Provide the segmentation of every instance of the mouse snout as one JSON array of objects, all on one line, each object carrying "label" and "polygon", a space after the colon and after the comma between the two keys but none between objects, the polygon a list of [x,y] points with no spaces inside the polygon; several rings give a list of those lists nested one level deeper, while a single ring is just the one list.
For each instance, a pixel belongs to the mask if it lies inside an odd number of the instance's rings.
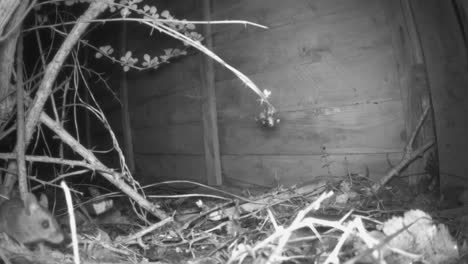
[{"label": "mouse snout", "polygon": [[51,243],[55,244],[59,244],[65,241],[65,237],[62,231],[57,229],[57,230],[49,235],[46,240]]}]

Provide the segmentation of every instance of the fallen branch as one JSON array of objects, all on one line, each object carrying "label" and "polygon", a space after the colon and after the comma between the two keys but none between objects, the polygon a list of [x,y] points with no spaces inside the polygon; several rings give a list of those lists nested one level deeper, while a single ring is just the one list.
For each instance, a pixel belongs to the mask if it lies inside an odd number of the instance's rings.
[{"label": "fallen branch", "polygon": [[372,186],[372,191],[376,192],[389,181],[395,176],[399,174],[402,170],[412,162],[419,157],[426,151],[430,148],[432,147],[435,142],[436,141],[432,140],[426,143],[415,151],[410,153],[409,155],[405,154],[405,155],[399,164],[398,164],[387,173],[387,175],[382,178],[382,179]]},{"label": "fallen branch", "polygon": [[57,122],[53,120],[46,114],[42,113],[40,116],[40,121],[49,128],[66,144],[72,148],[75,152],[81,156],[92,165],[97,168],[97,171],[106,179],[113,184],[142,207],[160,219],[164,219],[168,217],[164,211],[160,210],[125,182],[126,178],[123,174],[116,172],[111,172],[112,170],[107,167],[97,159],[93,153],[82,145],[72,136]]},{"label": "fallen branch", "polygon": [[[255,201],[233,206],[228,208],[222,208],[213,212],[209,214],[208,218],[214,221],[222,219],[226,217],[234,215],[238,212],[242,213],[249,213],[267,207],[272,204],[279,203],[292,198],[289,193],[286,193],[273,196],[269,196],[264,198],[255,199]],[[327,182],[321,181],[315,184],[312,184],[301,187],[295,190],[295,194],[300,195],[304,195],[316,193],[323,190]],[[187,214],[182,217],[177,218],[180,221],[185,222],[184,226],[188,226],[192,222],[199,218],[200,214]]]},{"label": "fallen branch", "polygon": [[[22,3],[17,6],[12,14],[6,14],[9,16],[13,15],[9,19],[11,24],[4,29],[2,25],[1,31],[5,30],[9,30],[8,34],[4,36],[5,42],[1,43],[0,48],[0,85],[1,83],[0,96],[2,97],[15,90],[13,85],[11,83],[12,74],[14,67],[14,63],[15,51],[20,33],[20,28],[17,28],[17,25],[21,25],[23,20],[28,3],[28,1],[21,1]],[[14,104],[13,100],[13,96],[7,96],[6,99],[1,101],[0,119],[10,119],[13,115]],[[0,191],[0,195],[8,196],[16,181],[16,177],[12,178],[10,174],[5,174]],[[8,168],[16,173],[17,168],[16,163],[12,164],[8,163]],[[2,1],[1,7],[5,7],[4,1]],[[2,122],[2,126],[6,125],[6,123]],[[17,67],[22,69],[23,68],[17,65]],[[2,16],[5,15],[2,11]],[[21,84],[17,84],[18,87]],[[2,10],[7,11],[9,10]]]},{"label": "fallen branch", "polygon": [[418,135],[427,116],[431,107],[427,107],[424,111],[422,115],[419,120],[415,130],[414,130],[408,143],[405,148],[405,152],[409,154],[411,151],[412,153],[412,147],[416,138],[417,134]]},{"label": "fallen branch", "polygon": [[[23,49],[24,51],[23,42],[23,37],[24,36],[20,35],[17,42],[17,48],[16,55],[17,53],[16,64],[16,86],[17,120],[16,124],[17,128],[16,151],[17,155],[18,177],[18,184],[20,196],[23,201],[25,201],[29,191],[28,184],[26,167],[25,154],[26,149],[25,136],[25,108],[23,69]],[[21,26],[17,29],[20,30]]]},{"label": "fallen branch", "polygon": [[[25,148],[27,148],[44,107],[45,103],[51,94],[52,92],[52,87],[56,80],[57,76],[70,52],[73,47],[85,32],[90,23],[85,21],[95,18],[103,12],[108,6],[107,1],[94,1],[89,6],[89,7],[80,18],[78,18],[75,25],[55,55],[52,61],[47,66],[45,70],[44,76],[27,115],[25,123],[24,140]],[[12,175],[6,174],[4,179],[2,192],[7,195],[10,193],[16,181],[16,177],[12,177]],[[13,161],[8,163],[8,170],[12,171],[16,170],[16,165]],[[18,152],[18,146],[15,146],[14,152]]]},{"label": "fallen branch", "polygon": [[[102,169],[101,167],[94,166],[91,164],[85,161],[69,160],[61,158],[57,158],[45,156],[26,155],[25,157],[26,161],[33,162],[49,163],[60,164],[66,165],[72,167],[77,167],[75,166],[87,168],[93,171],[103,170]],[[0,153],[0,159],[8,160],[11,159],[16,159],[17,155],[14,153]],[[108,170],[103,172],[113,173],[113,169],[108,169]]]},{"label": "fallen branch", "polygon": [[78,18],[75,25],[56,53],[52,61],[48,64],[42,81],[37,92],[32,105],[27,115],[25,140],[27,144],[32,137],[32,135],[40,117],[45,103],[51,94],[53,85],[62,66],[65,60],[74,46],[84,34],[90,23],[86,21],[94,19],[102,13],[108,6],[107,1],[93,1],[83,15]]},{"label": "fallen branch", "polygon": [[[301,226],[301,223],[309,212],[318,210],[320,208],[320,204],[326,199],[332,196],[334,192],[329,192],[327,193],[322,193],[321,196],[303,210],[299,211],[296,217],[292,223],[285,231],[280,237],[278,243],[269,257],[266,263],[270,264],[271,263],[275,263],[281,256],[283,252],[284,248],[288,242],[291,235],[294,230],[298,230]],[[278,233],[278,230],[283,230],[280,227],[274,234]],[[312,224],[310,229],[315,230]],[[255,248],[259,249],[259,245],[253,248]]]},{"label": "fallen branch", "polygon": [[[57,134],[61,139],[90,163],[108,180],[134,200],[142,207],[150,212],[157,217],[163,219],[167,218],[166,214],[154,206],[126,183],[124,175],[114,172],[108,168],[97,159],[92,152],[84,147],[64,129],[60,124],[53,120],[43,112],[43,108],[52,91],[52,87],[65,60],[74,46],[80,39],[89,25],[89,21],[98,17],[108,6],[107,1],[93,1],[83,15],[77,20],[75,25],[55,55],[51,63],[48,64],[42,81],[27,116],[25,127],[25,139],[26,147],[32,137],[35,128],[39,120]],[[15,177],[9,177],[10,184],[15,182]],[[11,188],[12,185],[7,187]]]},{"label": "fallen branch", "polygon": [[429,105],[424,111],[419,120],[417,125],[410,138],[410,139],[405,147],[405,151],[402,160],[385,175],[385,176],[372,186],[372,191],[376,192],[383,186],[388,182],[395,176],[399,174],[402,170],[419,157],[432,146],[436,142],[433,140],[431,140],[420,147],[414,152],[412,147],[416,138],[417,134],[418,134],[431,108]]},{"label": "fallen branch", "polygon": [[171,222],[172,220],[172,218],[167,218],[146,228],[134,234],[122,239],[122,240],[117,243],[125,244],[129,244],[131,242],[139,239],[145,235],[152,232],[161,227]]}]

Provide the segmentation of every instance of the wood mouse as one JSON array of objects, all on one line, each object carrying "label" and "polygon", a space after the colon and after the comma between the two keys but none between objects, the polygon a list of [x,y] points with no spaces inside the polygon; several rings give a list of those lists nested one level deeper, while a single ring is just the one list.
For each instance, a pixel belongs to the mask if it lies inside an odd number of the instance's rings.
[{"label": "wood mouse", "polygon": [[20,243],[25,244],[31,244],[45,241],[54,244],[59,244],[63,242],[65,238],[63,233],[53,215],[48,210],[48,201],[46,196],[42,194],[39,201],[37,199],[33,194],[29,193],[24,203],[20,198],[13,198],[3,202],[0,206],[0,231],[5,233]]}]

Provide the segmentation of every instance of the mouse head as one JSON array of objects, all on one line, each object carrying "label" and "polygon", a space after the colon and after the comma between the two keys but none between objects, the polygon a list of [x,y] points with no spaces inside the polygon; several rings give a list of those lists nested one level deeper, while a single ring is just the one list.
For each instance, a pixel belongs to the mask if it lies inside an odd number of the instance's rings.
[{"label": "mouse head", "polygon": [[47,209],[48,203],[47,197],[43,194],[42,194],[39,202],[33,194],[28,194],[24,202],[24,208],[17,220],[16,226],[14,231],[18,239],[23,243],[32,243],[41,241],[45,241],[56,244],[60,243],[64,240],[64,236],[55,218]]}]

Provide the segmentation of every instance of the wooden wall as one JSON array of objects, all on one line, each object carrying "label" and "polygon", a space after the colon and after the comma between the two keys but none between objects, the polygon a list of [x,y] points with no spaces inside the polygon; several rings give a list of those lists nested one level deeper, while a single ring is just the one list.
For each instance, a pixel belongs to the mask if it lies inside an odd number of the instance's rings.
[{"label": "wooden wall", "polygon": [[[190,55],[173,61],[157,70],[143,73],[133,73],[128,75],[130,114],[133,136],[137,175],[145,182],[152,182],[162,180],[188,179],[204,182],[205,168],[204,164],[203,131],[201,123],[201,98],[200,93],[201,73],[200,69],[201,57],[192,51]],[[149,29],[138,32],[141,25],[129,28],[127,43],[129,49],[136,48],[139,53],[163,54],[165,48],[183,47],[181,42],[161,34],[154,33],[152,37],[148,38]],[[157,5],[158,10],[168,9],[177,18],[200,20],[202,11],[198,0],[189,1],[159,1]]]},{"label": "wooden wall", "polygon": [[[212,15],[214,19],[243,19],[269,26],[268,30],[238,25],[213,25],[214,50],[229,63],[250,77],[260,88],[272,90],[272,103],[278,108],[281,121],[278,127],[272,130],[261,129],[254,121],[260,110],[256,96],[229,72],[218,65],[215,69],[215,83],[222,171],[224,180],[271,186],[279,183],[292,184],[321,177],[340,177],[350,173],[359,173],[377,178],[387,172],[400,158],[406,139],[404,114],[400,92],[400,85],[390,27],[387,22],[382,1],[366,0],[297,0],[293,2],[281,0],[215,0],[213,4]],[[206,181],[201,114],[201,104],[205,98],[200,97],[201,77],[201,56],[192,55],[176,61],[154,72],[128,75],[130,110],[137,169],[143,181],[156,181],[164,179],[189,179]],[[149,39],[135,29],[129,29],[128,46],[142,52],[148,50],[156,52],[175,43],[169,39],[159,36]],[[176,17],[201,18],[196,0],[170,6]]]},{"label": "wooden wall", "polygon": [[276,130],[263,130],[255,124],[254,119],[259,110],[258,103],[252,92],[246,88],[230,73],[219,66],[216,70],[216,82],[222,167],[225,179],[273,186],[277,180],[286,185],[321,177],[343,176],[350,172],[379,177],[389,169],[389,161],[399,158],[405,141],[404,120],[394,53],[391,43],[391,36],[380,1],[356,0],[339,1],[327,0],[304,1],[260,0],[244,0],[238,1],[220,0],[214,2],[214,19],[243,19],[266,25],[270,28],[266,30],[238,25],[216,26],[214,38],[215,51],[227,61],[253,79],[260,88],[272,90],[272,102],[280,111],[281,123]]},{"label": "wooden wall", "polygon": [[439,154],[439,162],[442,188],[452,185],[458,186],[463,185],[468,186],[468,164],[467,160],[468,142],[466,138],[468,131],[468,88],[468,74],[467,43],[463,36],[463,32],[455,10],[454,1],[420,0],[413,0],[412,2],[426,62],[429,82],[433,101]]},{"label": "wooden wall", "polygon": [[[401,1],[382,1],[386,14],[392,37],[392,44],[394,49],[401,92],[403,110],[405,118],[405,125],[408,138],[416,129],[425,109],[432,105],[426,65],[418,31],[417,22],[414,16],[414,11],[410,0],[405,0]],[[437,149],[435,147],[425,153],[423,159],[418,159],[411,163],[405,171],[403,175],[411,185],[415,185],[421,182],[421,180],[428,180],[433,179],[438,181],[438,173],[436,164],[429,164],[437,160]],[[432,107],[428,115],[425,120],[421,129],[418,133],[415,142],[412,147],[414,151],[428,141],[435,139],[435,133]],[[420,184],[421,188],[427,188],[422,185],[424,184]],[[433,170],[427,169],[432,166]]]},{"label": "wooden wall", "polygon": [[[129,111],[136,164],[136,171],[135,176],[144,183],[172,179],[189,179],[203,182],[205,173],[203,142],[203,133],[201,123],[201,98],[199,93],[201,78],[200,64],[201,56],[192,50],[191,55],[178,59],[172,60],[170,64],[162,65],[158,70],[142,72],[130,71],[126,74],[126,83],[128,90]],[[130,21],[127,25],[127,34],[125,44],[135,57],[142,58],[146,53],[152,56],[164,54],[164,48],[182,48],[183,44],[163,34],[156,32],[151,32],[150,28]],[[122,127],[122,105],[100,84],[95,82],[93,89],[120,144],[124,150]],[[166,9],[177,18],[183,18],[201,20],[201,8],[198,4],[198,0],[187,0],[175,2],[168,0],[163,0],[156,3],[159,13]],[[120,89],[125,81],[124,74],[120,65],[113,65],[106,61],[91,58],[92,62],[97,64],[97,68],[102,72],[110,73],[107,80],[116,96],[120,98]],[[115,24],[107,23],[108,27],[93,35],[96,46],[111,44],[117,53],[121,44],[122,24]],[[108,150],[113,147],[108,133],[96,118],[91,117],[91,128],[92,135],[90,145],[93,149]],[[111,167],[119,167],[118,157],[115,152],[97,153],[98,157]]]}]

